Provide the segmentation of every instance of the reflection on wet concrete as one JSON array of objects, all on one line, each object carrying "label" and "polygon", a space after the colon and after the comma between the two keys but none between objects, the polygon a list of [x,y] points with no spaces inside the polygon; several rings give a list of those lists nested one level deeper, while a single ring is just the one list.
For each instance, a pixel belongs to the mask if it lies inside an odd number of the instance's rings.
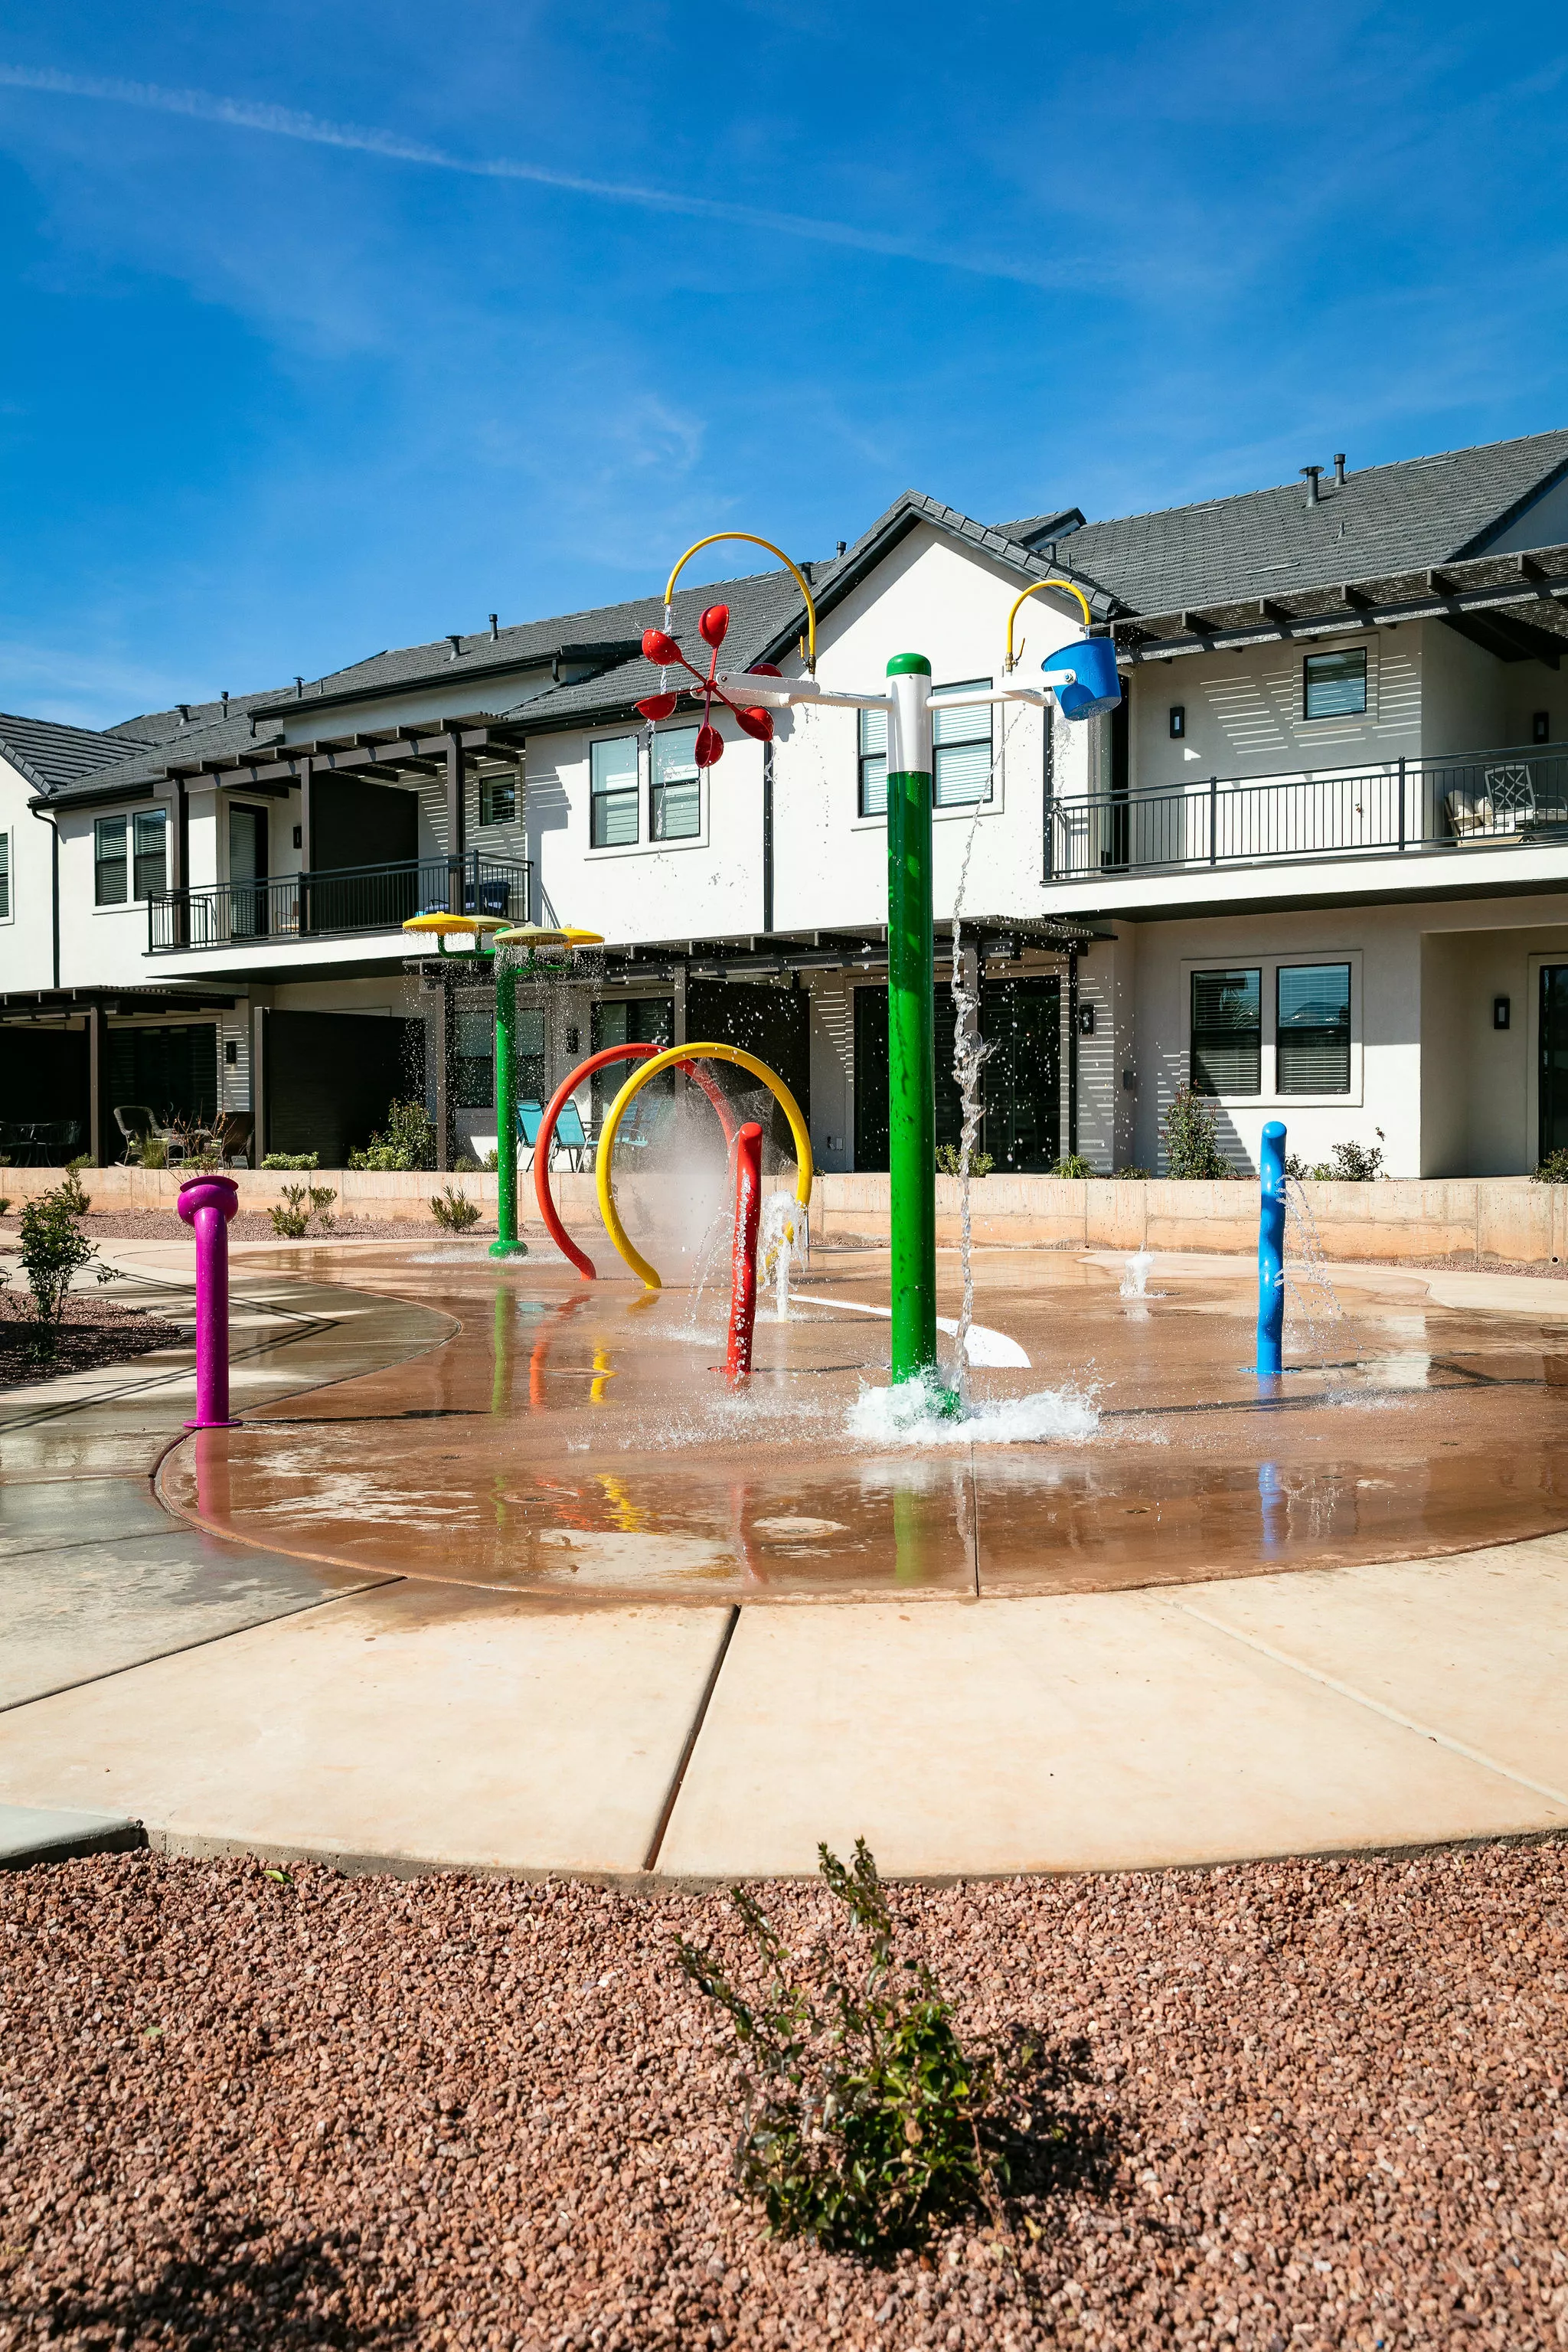
[{"label": "reflection on wet concrete", "polygon": [[[461,1327],[443,1347],[204,1435],[164,1465],[163,1493],[209,1527],[322,1561],[563,1599],[943,1596],[1107,1589],[1459,1550],[1568,1527],[1568,1469],[1560,1468],[1568,1353],[1564,1326],[1432,1304],[1418,1276],[1361,1268],[1339,1276],[1353,1312],[1357,1360],[1261,1383],[1248,1371],[1255,1297],[1247,1279],[1209,1269],[1165,1271],[1144,1299],[1121,1300],[1113,1270],[1065,1253],[994,1253],[978,1260],[976,1314],[1022,1344],[1034,1369],[974,1374],[977,1404],[1072,1385],[1095,1398],[1099,1431],[1084,1443],[857,1447],[847,1420],[882,1339],[864,1318],[796,1302],[787,1324],[758,1320],[755,1380],[740,1394],[722,1383],[720,1307],[694,1326],[687,1299],[606,1282],[584,1289],[566,1269],[527,1262],[416,1264],[392,1246],[336,1266],[339,1278],[442,1310]],[[861,1305],[885,1295],[885,1259],[873,1252],[828,1255],[812,1270],[813,1293]]]}]

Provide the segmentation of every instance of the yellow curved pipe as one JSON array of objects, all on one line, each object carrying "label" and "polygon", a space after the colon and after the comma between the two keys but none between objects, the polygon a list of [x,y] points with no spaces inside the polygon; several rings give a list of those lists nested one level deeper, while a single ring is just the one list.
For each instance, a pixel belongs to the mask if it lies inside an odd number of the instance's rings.
[{"label": "yellow curved pipe", "polygon": [[799,586],[805,600],[808,617],[807,664],[810,673],[815,676],[816,658],[816,622],[815,604],[810,588],[800,570],[780,548],[754,534],[742,531],[721,531],[700,540],[687,550],[676,564],[668,581],[664,602],[667,609],[671,605],[677,577],[688,560],[705,547],[723,541],[741,541],[758,545],[777,557],[787,568]]},{"label": "yellow curved pipe", "polygon": [[700,1043],[672,1047],[637,1065],[616,1095],[605,1117],[596,1150],[595,1177],[598,1203],[605,1226],[617,1253],[651,1292],[662,1288],[660,1276],[638,1252],[626,1234],[615,1202],[610,1171],[616,1137],[622,1117],[640,1089],[654,1076],[679,1064],[699,1058],[724,1061],[743,1068],[769,1089],[785,1114],[796,1150],[798,1172],[795,1197],[803,1207],[809,1204],[813,1181],[813,1161],[808,1130],[794,1097],[783,1079],[759,1058],[740,1048],[722,1043]]},{"label": "yellow curved pipe", "polygon": [[1016,666],[1018,656],[1015,655],[1013,644],[1014,628],[1016,614],[1025,601],[1047,589],[1063,590],[1077,598],[1082,609],[1085,630],[1092,626],[1092,616],[1089,601],[1083,591],[1073,583],[1056,579],[1051,579],[1033,583],[1023,591],[1015,602],[1008,615],[1006,643],[1005,668],[1009,674]]}]

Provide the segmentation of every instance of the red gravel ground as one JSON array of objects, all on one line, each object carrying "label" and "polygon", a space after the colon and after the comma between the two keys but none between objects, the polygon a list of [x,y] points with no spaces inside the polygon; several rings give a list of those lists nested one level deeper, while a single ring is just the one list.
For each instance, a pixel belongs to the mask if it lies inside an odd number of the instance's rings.
[{"label": "red gravel ground", "polygon": [[188,1343],[188,1332],[143,1312],[88,1294],[72,1294],[49,1353],[38,1353],[38,1329],[28,1308],[17,1296],[0,1294],[0,1389],[35,1383],[69,1372],[126,1363],[153,1349]]},{"label": "red gravel ground", "polygon": [[[973,2030],[1033,2022],[1057,2046],[1062,2151],[999,2242],[983,2218],[880,2268],[768,2239],[731,2186],[729,2034],[673,1963],[680,1931],[736,1949],[725,1900],[458,1878],[343,1878],[322,1869],[108,1856],[0,1878],[0,2345],[721,2347],[1328,2346],[1550,2347],[1568,2343],[1568,1843],[1456,1853],[899,1891],[896,1905]],[[776,1888],[768,1906],[797,1947],[826,1916],[818,1889]]]}]

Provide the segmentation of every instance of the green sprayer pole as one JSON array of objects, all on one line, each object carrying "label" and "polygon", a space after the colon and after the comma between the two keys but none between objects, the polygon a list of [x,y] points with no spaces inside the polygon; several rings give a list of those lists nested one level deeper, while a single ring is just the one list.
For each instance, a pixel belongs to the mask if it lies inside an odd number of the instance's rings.
[{"label": "green sprayer pole", "polygon": [[895,1384],[933,1371],[936,1366],[935,1228],[935,1120],[933,992],[931,664],[923,656],[904,653],[887,666],[893,707],[889,716],[887,798],[889,874],[889,1050],[891,1265],[891,1376]]},{"label": "green sprayer pole", "polygon": [[527,1255],[527,1247],[518,1235],[516,1055],[516,968],[511,956],[503,948],[495,952],[495,1083],[498,1120],[497,1156],[498,1180],[498,1236],[489,1254],[500,1257]]}]

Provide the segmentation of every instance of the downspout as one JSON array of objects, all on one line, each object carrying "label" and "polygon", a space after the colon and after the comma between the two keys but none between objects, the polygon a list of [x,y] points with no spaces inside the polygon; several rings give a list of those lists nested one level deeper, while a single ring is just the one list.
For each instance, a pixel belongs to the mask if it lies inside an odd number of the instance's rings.
[{"label": "downspout", "polygon": [[30,812],[37,820],[47,824],[51,831],[52,976],[52,988],[58,992],[61,985],[59,867],[59,844],[57,821],[53,814],[30,803]]}]

